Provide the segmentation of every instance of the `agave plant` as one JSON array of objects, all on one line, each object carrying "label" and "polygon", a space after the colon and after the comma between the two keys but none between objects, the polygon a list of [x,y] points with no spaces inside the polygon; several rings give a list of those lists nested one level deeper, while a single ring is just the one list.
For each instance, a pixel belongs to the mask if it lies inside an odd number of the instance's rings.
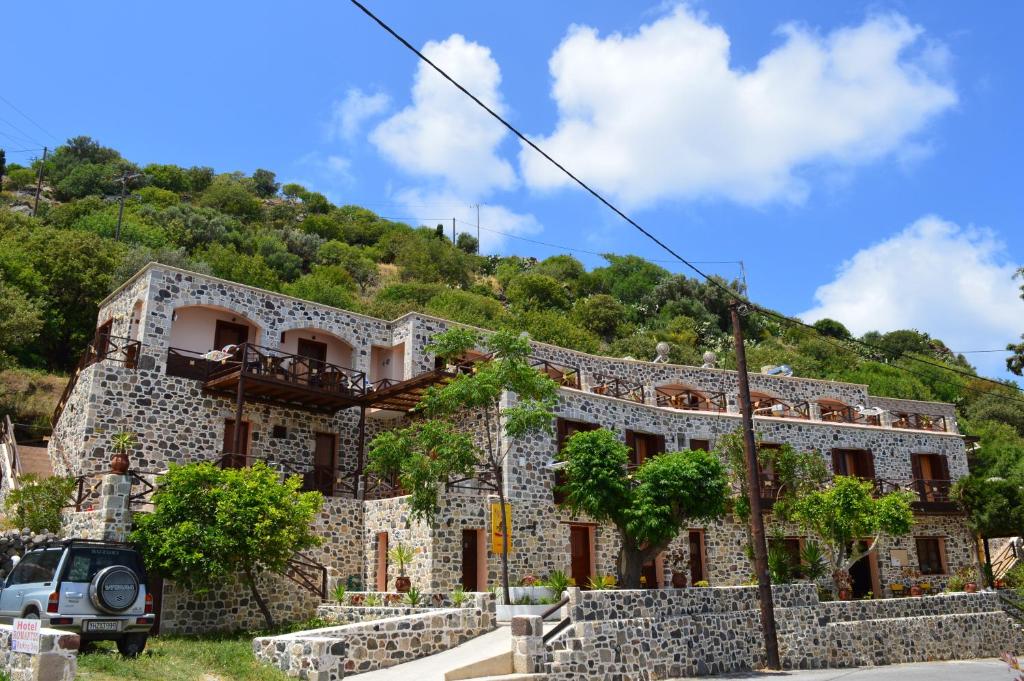
[{"label": "agave plant", "polygon": [[548,589],[554,599],[558,600],[569,586],[570,579],[563,571],[555,570],[550,573],[545,581],[545,585]]},{"label": "agave plant", "polygon": [[412,607],[418,607],[422,601],[423,595],[416,587],[410,587],[409,591],[405,595],[405,600],[408,605]]}]

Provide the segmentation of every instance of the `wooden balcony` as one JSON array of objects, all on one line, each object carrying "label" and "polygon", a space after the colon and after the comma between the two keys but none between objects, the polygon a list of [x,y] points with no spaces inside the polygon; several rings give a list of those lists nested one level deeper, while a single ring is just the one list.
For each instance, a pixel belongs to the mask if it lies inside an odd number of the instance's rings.
[{"label": "wooden balcony", "polygon": [[643,388],[642,384],[603,374],[593,374],[594,384],[591,388],[591,393],[628,400],[642,404],[644,400]]},{"label": "wooden balcony", "polygon": [[810,419],[810,406],[808,402],[801,402],[794,404],[790,404],[776,398],[768,397],[752,399],[752,412],[753,416],[765,416],[779,418]]},{"label": "wooden balcony", "polygon": [[937,432],[948,432],[946,420],[944,416],[929,415],[917,413],[903,412],[893,412],[892,413],[892,428],[923,430]]},{"label": "wooden balcony", "polygon": [[51,424],[55,425],[64,409],[82,371],[86,368],[101,361],[110,361],[130,369],[136,369],[141,348],[141,343],[135,340],[113,336],[108,333],[97,333],[84,352],[69,379],[55,409],[51,418]]},{"label": "wooden balcony", "polygon": [[535,368],[541,373],[546,375],[557,383],[562,387],[572,388],[577,389],[581,389],[581,374],[579,368],[554,363],[547,360],[535,357],[530,357],[528,361],[531,367]]},{"label": "wooden balcony", "polygon": [[820,404],[821,413],[820,417],[822,421],[836,423],[844,423],[873,426],[877,427],[882,425],[880,416],[865,416],[859,413],[854,407],[848,406],[837,406]]},{"label": "wooden balcony", "polygon": [[913,510],[925,513],[956,513],[960,510],[958,505],[951,495],[953,481],[949,480],[924,479],[912,480],[906,487],[918,497],[912,504]]},{"label": "wooden balcony", "polygon": [[657,387],[655,390],[657,406],[681,410],[698,411],[704,411],[722,413],[726,411],[726,397],[724,392],[706,394],[696,391],[685,389],[665,387]]}]

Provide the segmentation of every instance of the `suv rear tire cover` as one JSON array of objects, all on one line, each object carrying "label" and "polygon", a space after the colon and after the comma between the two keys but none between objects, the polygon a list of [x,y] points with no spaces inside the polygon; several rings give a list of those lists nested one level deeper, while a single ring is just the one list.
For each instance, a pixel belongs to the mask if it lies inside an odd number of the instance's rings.
[{"label": "suv rear tire cover", "polygon": [[89,596],[93,605],[103,612],[112,613],[119,613],[128,609],[138,598],[140,588],[138,576],[127,566],[115,565],[104,568],[97,573],[89,586]]}]

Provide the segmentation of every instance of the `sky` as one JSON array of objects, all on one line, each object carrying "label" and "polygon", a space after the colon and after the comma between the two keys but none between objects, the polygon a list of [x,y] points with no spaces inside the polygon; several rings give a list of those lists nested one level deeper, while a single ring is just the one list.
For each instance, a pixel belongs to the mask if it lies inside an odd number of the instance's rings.
[{"label": "sky", "polygon": [[[836,317],[856,333],[917,327],[959,351],[998,350],[1024,333],[1024,305],[1014,273],[1024,262],[1021,120],[1024,4],[928,2],[819,3],[813,2],[572,3],[369,2],[370,9],[558,160],[686,258],[730,279],[744,274],[754,301],[809,320]],[[299,182],[341,204],[358,204],[391,218],[476,232],[477,209],[484,252],[537,256],[571,252],[590,267],[601,265],[600,252],[634,253],[659,261],[671,258],[522,144],[349,3],[198,2],[120,3],[20,2],[6,8],[3,31],[6,55],[23,55],[0,78],[0,145],[15,150],[52,146],[73,135],[88,134],[134,161],[212,166],[219,171],[272,169],[281,181]],[[1002,352],[967,355],[986,374],[1004,377]],[[39,153],[31,150],[7,154],[10,163]],[[679,263],[664,262],[668,270],[690,273]]]}]

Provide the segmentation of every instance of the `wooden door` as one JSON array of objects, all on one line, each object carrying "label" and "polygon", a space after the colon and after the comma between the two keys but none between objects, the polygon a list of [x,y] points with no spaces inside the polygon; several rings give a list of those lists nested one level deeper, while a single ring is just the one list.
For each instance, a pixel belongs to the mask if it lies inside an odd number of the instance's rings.
[{"label": "wooden door", "polygon": [[655,589],[659,587],[657,560],[652,560],[642,566],[641,576],[643,577],[643,581],[642,588],[651,589]]},{"label": "wooden door", "polygon": [[214,344],[214,349],[222,349],[228,345],[240,345],[248,341],[249,328],[244,325],[217,319],[215,327]]},{"label": "wooden door", "polygon": [[307,484],[309,488],[320,492],[326,496],[332,496],[334,491],[334,475],[336,467],[337,434],[317,432],[315,436],[315,444],[313,466],[313,470],[307,474],[311,478]]},{"label": "wooden door", "polygon": [[231,419],[226,419],[224,430],[223,452],[227,455],[224,460],[224,467],[237,468],[241,468],[247,465],[249,437],[249,423],[244,421],[241,423],[241,438],[238,452],[234,452],[235,426],[235,422]]},{"label": "wooden door", "polygon": [[376,590],[380,592],[386,592],[388,579],[387,573],[388,569],[388,550],[389,540],[387,532],[377,532],[376,553]]},{"label": "wooden door", "polygon": [[688,548],[690,580],[691,586],[697,582],[707,579],[704,536],[702,530],[690,530],[688,534]]},{"label": "wooden door", "polygon": [[586,588],[593,574],[591,560],[591,537],[590,527],[583,525],[570,525],[571,574],[576,586]]},{"label": "wooden door", "polygon": [[94,340],[94,349],[97,361],[105,357],[109,348],[110,337],[112,332],[112,326],[113,320],[109,320],[97,328]]},{"label": "wooden door", "polygon": [[463,529],[462,534],[462,570],[461,583],[465,591],[470,592],[481,591],[478,581],[478,569],[479,533],[477,529]]},{"label": "wooden door", "polygon": [[299,338],[297,344],[297,354],[305,359],[296,361],[301,366],[297,370],[298,378],[312,382],[323,372],[327,355],[327,345],[321,342]]}]

